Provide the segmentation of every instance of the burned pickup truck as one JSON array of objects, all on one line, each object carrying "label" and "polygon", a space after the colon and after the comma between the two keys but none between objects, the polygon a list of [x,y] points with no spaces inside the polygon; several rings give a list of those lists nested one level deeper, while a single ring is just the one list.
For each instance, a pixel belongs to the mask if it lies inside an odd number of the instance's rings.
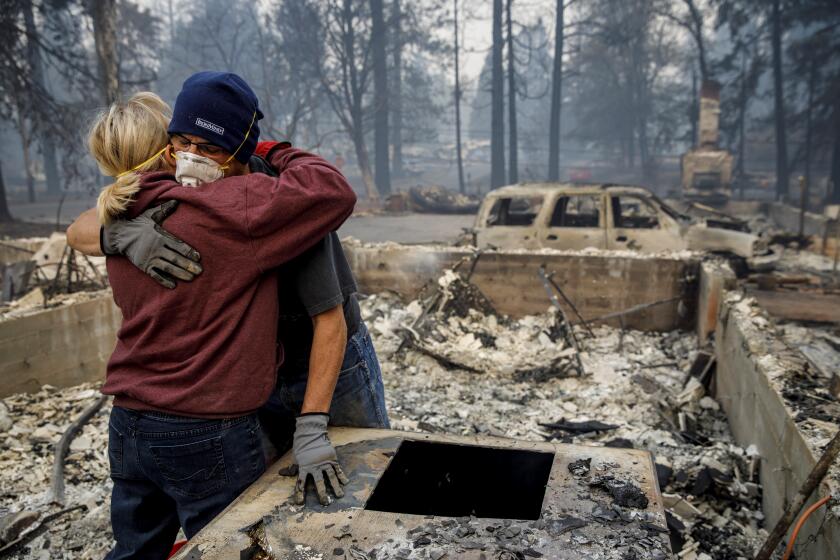
[{"label": "burned pickup truck", "polygon": [[473,233],[476,246],[515,249],[579,249],[636,250],[642,252],[693,250],[720,253],[749,259],[768,254],[767,245],[762,238],[749,232],[746,224],[717,214],[705,216],[690,216],[677,211],[645,188],[610,184],[590,185],[577,185],[561,183],[540,183],[502,187],[487,194],[479,209]]}]

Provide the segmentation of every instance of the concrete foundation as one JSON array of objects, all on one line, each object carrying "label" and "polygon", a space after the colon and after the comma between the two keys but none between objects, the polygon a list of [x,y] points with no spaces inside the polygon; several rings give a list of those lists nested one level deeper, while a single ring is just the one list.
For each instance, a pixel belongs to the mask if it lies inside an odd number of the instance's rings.
[{"label": "concrete foundation", "polygon": [[[664,331],[690,326],[693,313],[680,310],[697,308],[695,326],[701,343],[715,332],[717,367],[717,397],[726,412],[733,434],[741,446],[755,445],[762,458],[761,477],[767,528],[772,527],[813,467],[824,443],[838,426],[804,426],[781,394],[784,376],[802,367],[802,357],[775,338],[761,312],[726,297],[735,280],[730,268],[722,263],[614,254],[486,252],[475,261],[470,250],[384,244],[376,246],[347,243],[346,253],[363,292],[394,291],[410,299],[445,270],[461,262],[460,269],[488,296],[500,312],[515,316],[544,312],[550,305],[537,272],[544,265],[587,320],[648,303],[680,299],[626,316],[625,327]],[[572,459],[593,458],[593,464],[611,462],[618,465],[616,472],[635,481],[649,499],[649,522],[664,527],[662,507],[649,454],[632,450],[581,447],[505,440],[336,429],[331,436],[355,483],[345,500],[318,514],[286,506],[295,479],[278,475],[279,464],[273,467],[197,537],[178,558],[236,558],[254,542],[244,527],[257,527],[282,557],[295,558],[294,546],[310,547],[328,557],[336,547],[368,549],[389,539],[406,539],[407,531],[428,522],[423,516],[363,510],[364,506],[402,439],[430,440],[469,445],[536,450],[555,454],[543,509],[550,505],[575,518],[586,519],[596,505],[609,506],[608,497],[582,486],[566,469]],[[46,384],[62,387],[103,379],[106,362],[112,351],[121,315],[108,294],[89,301],[58,307],[0,323],[0,398],[18,392],[35,392]],[[815,539],[799,556],[819,560],[835,558],[840,546],[840,523],[820,510],[806,524],[799,542]],[[595,522],[573,529],[588,540],[593,557],[603,551],[606,535],[625,531],[630,543],[638,537],[639,521],[616,527]],[[570,544],[569,533],[561,533],[536,550],[551,558],[580,558],[582,546]],[[840,495],[840,473],[836,467],[811,502],[826,494]],[[353,538],[336,537],[334,528],[350,524]],[[465,550],[457,558],[479,558],[478,550]],[[0,257],[21,261],[14,248]],[[484,547],[489,550],[498,543],[489,537]],[[661,540],[655,529],[646,538]],[[296,523],[283,522],[293,515]],[[289,455],[280,464],[290,463]]]},{"label": "concrete foundation", "polygon": [[[768,529],[773,527],[814,466],[821,452],[821,447],[838,427],[821,422],[819,427],[811,420],[796,421],[796,414],[781,395],[785,377],[803,367],[803,359],[768,331],[768,321],[759,311],[744,301],[740,302],[731,299],[722,304],[716,331],[717,383],[717,397],[727,414],[732,432],[741,447],[756,446],[762,459],[760,474],[763,487],[763,508]],[[836,517],[825,518],[826,511],[824,507],[810,517],[798,539],[803,544],[812,537],[816,540],[806,548],[797,551],[797,557],[819,560],[836,559],[840,546],[840,523]],[[828,494],[840,495],[840,467],[835,467],[812,497],[809,504]]]},{"label": "concrete foundation", "polygon": [[89,301],[49,309],[18,318],[0,322],[0,398],[16,393],[38,391],[45,383],[57,387],[66,387],[104,379],[105,366],[114,348],[116,333],[121,321],[120,313],[109,294]]},{"label": "concrete foundation", "polygon": [[[556,559],[619,558],[634,545],[651,558],[666,558],[670,552],[664,513],[651,456],[645,451],[518,441],[498,438],[433,435],[381,430],[335,428],[329,433],[344,469],[351,481],[344,496],[324,508],[311,495],[305,508],[289,505],[296,478],[277,473],[293,461],[289,452],[180,551],[176,560],[250,558],[261,552],[270,554],[261,558],[293,559],[346,558],[426,558],[435,551],[445,550],[447,558],[474,560],[485,558],[539,557]],[[499,450],[518,450],[547,454],[551,467],[538,519],[530,521],[487,517],[424,515],[372,510],[365,507],[391,461],[405,441],[442,443]],[[611,494],[588,486],[584,477],[570,473],[570,462],[591,458],[590,475],[605,471],[620,480],[631,481],[639,487],[648,505],[619,509],[626,518],[609,521],[596,516],[615,511]],[[506,489],[488,486],[486,492],[498,496]],[[529,553],[522,557],[523,541],[527,541]]]},{"label": "concrete foundation", "polygon": [[[628,328],[665,331],[690,325],[696,295],[698,262],[664,258],[639,258],[605,255],[502,253],[491,252],[481,255],[471,279],[491,300],[499,311],[516,317],[544,312],[551,306],[536,271],[543,264],[587,320],[643,304],[670,299],[675,300],[625,316],[624,326]],[[120,324],[120,314],[109,294],[93,300],[49,309],[0,323],[0,397],[19,392],[37,391],[44,383],[60,387],[103,379],[105,365],[114,347],[116,332]],[[463,260],[461,272],[470,268],[471,251],[454,249],[448,250],[389,244],[372,247],[348,244],[346,251],[362,292],[371,293],[393,290],[410,299],[428,282],[437,279],[445,269]]]},{"label": "concrete foundation", "polygon": [[[516,317],[544,312],[551,306],[538,273],[539,266],[544,266],[587,321],[641,305],[667,300],[673,301],[627,315],[624,319],[624,327],[642,330],[666,331],[689,326],[693,317],[699,266],[699,260],[603,253],[591,254],[552,252],[483,252],[474,264],[471,282],[480,288],[500,312]],[[370,245],[346,244],[345,250],[362,291],[368,293],[394,291],[407,298],[413,298],[425,284],[438,278],[444,270],[463,260],[460,271],[467,272],[473,265],[473,251],[459,248],[443,249],[433,247],[386,244]],[[566,313],[574,320],[573,311],[566,306]],[[618,327],[619,320],[611,319],[609,323]]]}]

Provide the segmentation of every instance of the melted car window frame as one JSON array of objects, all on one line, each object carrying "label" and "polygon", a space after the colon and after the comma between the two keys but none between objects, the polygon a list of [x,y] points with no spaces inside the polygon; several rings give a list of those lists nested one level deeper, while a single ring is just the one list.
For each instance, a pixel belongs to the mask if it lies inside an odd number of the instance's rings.
[{"label": "melted car window frame", "polygon": [[[602,195],[598,194],[584,193],[564,193],[556,198],[549,223],[549,227],[554,228],[572,228],[576,229],[585,228],[601,228],[601,213]],[[591,199],[594,203],[594,215],[581,213],[569,214],[569,202],[573,199],[580,200],[584,198]],[[594,223],[590,222],[594,216]]]},{"label": "melted car window frame", "polygon": [[[611,194],[612,219],[613,227],[617,229],[627,229],[650,230],[660,229],[662,226],[660,216],[656,206],[650,200],[645,197],[633,194]],[[650,217],[646,216],[625,216],[622,212],[622,199],[635,201],[639,203],[640,207],[645,208],[651,213],[655,223],[645,224],[642,220]],[[624,220],[628,220],[626,224]]]},{"label": "melted car window frame", "polygon": [[[497,227],[530,227],[534,226],[544,203],[544,197],[531,195],[516,196],[500,197],[495,200],[488,214],[486,222],[488,226]],[[517,208],[515,203],[519,201],[525,201],[529,206]]]}]

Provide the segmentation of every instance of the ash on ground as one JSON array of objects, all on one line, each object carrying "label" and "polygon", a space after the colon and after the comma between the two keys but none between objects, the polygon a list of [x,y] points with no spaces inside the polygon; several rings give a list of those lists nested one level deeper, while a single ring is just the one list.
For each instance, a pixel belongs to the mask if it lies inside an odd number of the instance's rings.
[{"label": "ash on ground", "polygon": [[[391,295],[375,295],[361,302],[380,357],[392,427],[402,430],[460,434],[483,434],[529,440],[557,440],[566,442],[646,449],[653,453],[668,512],[674,551],[689,559],[724,559],[751,558],[767,535],[763,529],[757,452],[736,446],[718,402],[706,395],[702,382],[687,376],[697,355],[695,335],[681,332],[649,333],[596,327],[592,338],[581,327],[574,330],[582,344],[581,359],[586,376],[571,376],[561,367],[551,372],[550,364],[571,358],[564,341],[552,342],[557,319],[553,312],[507,321],[472,309],[465,318],[443,312],[420,318],[427,306],[417,300],[405,305]],[[426,342],[444,361],[404,343],[404,325],[427,324]],[[520,375],[542,367],[540,378]],[[462,363],[479,371],[471,372],[456,367]]]},{"label": "ash on ground", "polygon": [[99,395],[96,385],[90,384],[64,389],[45,386],[39,393],[14,395],[0,401],[0,438],[3,450],[0,457],[0,548],[19,537],[34,537],[11,554],[13,558],[46,560],[59,559],[102,559],[111,547],[110,512],[109,504],[111,487],[107,450],[108,422],[111,406],[107,402],[84,427],[71,444],[65,463],[66,502],[63,506],[53,503],[49,492],[52,478],[54,447],[66,429]]},{"label": "ash on ground", "polygon": [[[597,326],[593,337],[576,327],[584,376],[575,366],[578,357],[558,324],[559,317],[552,312],[516,320],[499,317],[474,294],[480,311],[446,304],[447,295],[431,304],[417,301],[406,304],[389,295],[370,296],[362,301],[362,310],[381,360],[392,427],[403,430],[463,434],[484,434],[539,441],[546,440],[646,449],[653,452],[669,518],[673,548],[688,560],[751,558],[764,539],[756,456],[734,444],[718,402],[705,395],[702,381],[687,376],[697,355],[695,336],[687,333],[644,333]],[[18,532],[41,531],[20,550],[18,557],[27,559],[102,558],[111,545],[107,443],[109,404],[102,408],[74,442],[66,462],[67,501],[64,507],[86,506],[45,522],[46,516],[64,509],[48,501],[53,449],[64,430],[95,397],[95,387],[87,385],[69,389],[45,388],[37,394],[9,396],[0,407],[0,430],[4,437],[0,466],[0,517],[31,511]],[[440,284],[446,293],[452,278]],[[650,557],[635,550],[633,558]]]}]

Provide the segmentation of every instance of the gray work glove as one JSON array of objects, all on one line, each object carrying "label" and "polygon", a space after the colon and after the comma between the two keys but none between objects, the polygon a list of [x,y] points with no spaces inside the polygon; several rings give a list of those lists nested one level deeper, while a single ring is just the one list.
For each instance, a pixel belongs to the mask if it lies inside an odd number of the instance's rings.
[{"label": "gray work glove", "polygon": [[174,212],[178,205],[178,201],[173,200],[147,210],[134,219],[128,220],[117,220],[102,228],[100,240],[102,252],[106,255],[124,255],[138,268],[150,276],[163,286],[173,290],[176,286],[176,280],[191,281],[202,272],[199,253],[187,244],[162,228],[163,221]]},{"label": "gray work glove", "polygon": [[296,427],[293,443],[293,451],[294,459],[298,467],[298,478],[296,482],[293,502],[299,505],[304,504],[307,478],[311,475],[314,480],[317,495],[322,505],[327,505],[331,502],[326,489],[324,478],[328,479],[336,497],[341,498],[345,494],[340,484],[348,484],[349,480],[343,472],[337,461],[337,455],[327,435],[327,427],[329,416],[325,414],[306,414],[296,418]]}]

